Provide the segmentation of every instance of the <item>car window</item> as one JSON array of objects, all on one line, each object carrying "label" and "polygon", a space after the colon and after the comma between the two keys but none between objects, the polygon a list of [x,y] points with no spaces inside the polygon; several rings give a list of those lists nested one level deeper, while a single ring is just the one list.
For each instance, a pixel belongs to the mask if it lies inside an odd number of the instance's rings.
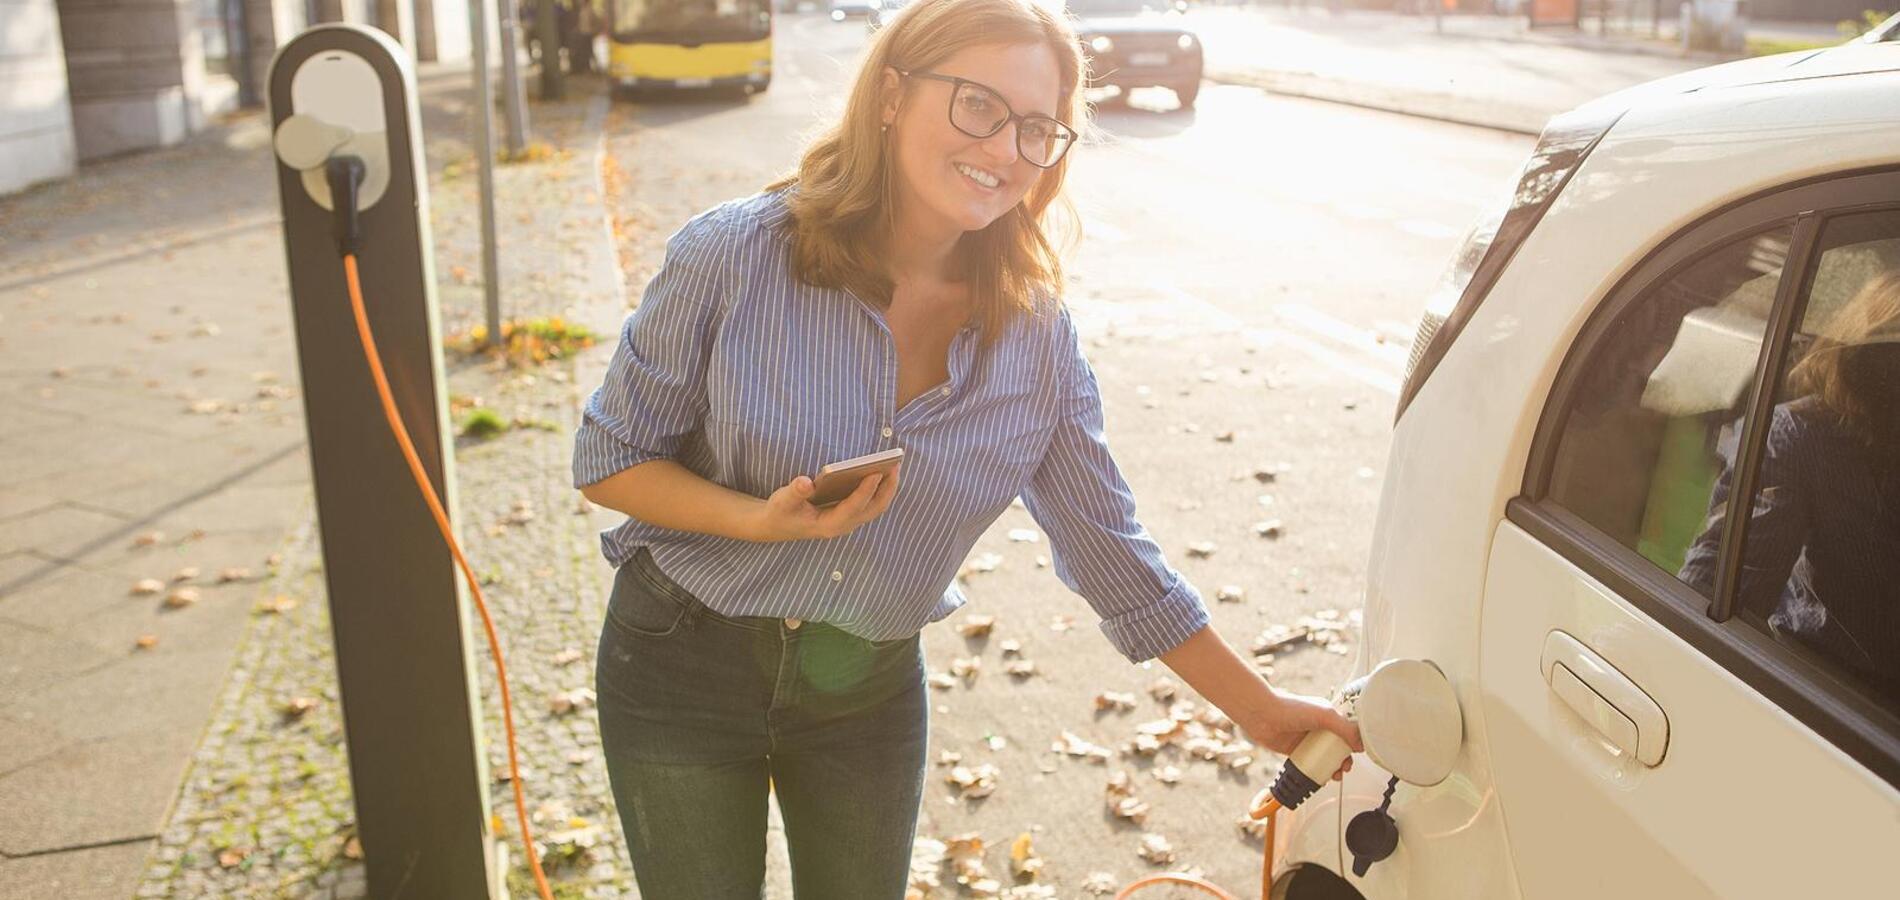
[{"label": "car window", "polygon": [[[1761,448],[1754,491],[1744,529],[1734,609],[1737,617],[1860,688],[1887,709],[1900,712],[1900,210],[1834,217],[1821,230],[1818,256],[1798,324],[1777,375],[1775,402]],[[1699,536],[1694,555],[1712,554],[1720,534]]]},{"label": "car window", "polygon": [[1624,308],[1584,365],[1556,446],[1547,496],[1552,501],[1708,597],[1713,594],[1712,562],[1691,555],[1699,534],[1720,534],[1720,504],[1710,506],[1725,459],[1733,458],[1791,236],[1791,225],[1781,225],[1716,247],[1658,283]]}]

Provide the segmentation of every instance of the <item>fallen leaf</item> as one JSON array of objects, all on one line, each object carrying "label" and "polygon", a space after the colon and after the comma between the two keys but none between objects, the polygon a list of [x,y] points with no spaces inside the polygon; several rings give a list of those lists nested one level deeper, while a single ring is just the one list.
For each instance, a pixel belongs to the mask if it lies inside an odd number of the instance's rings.
[{"label": "fallen leaf", "polygon": [[949,838],[945,843],[945,858],[951,862],[953,874],[957,883],[972,891],[987,890],[993,896],[1001,886],[988,877],[983,860],[984,843],[977,833],[971,832]]},{"label": "fallen leaf", "polygon": [[155,646],[158,642],[158,636],[150,634],[139,635],[134,645],[139,649],[149,649]]},{"label": "fallen leaf", "polygon": [[1160,677],[1150,684],[1148,692],[1157,702],[1166,703],[1174,699],[1179,688],[1174,681],[1166,677]]},{"label": "fallen leaf", "polygon": [[1284,535],[1284,526],[1281,520],[1274,519],[1260,521],[1254,524],[1253,531],[1257,536],[1275,541]]},{"label": "fallen leaf", "polygon": [[933,688],[941,690],[946,690],[952,688],[956,685],[957,681],[956,677],[948,673],[934,673],[927,677],[927,683]]},{"label": "fallen leaf", "polygon": [[359,837],[352,835],[346,842],[343,849],[343,856],[348,859],[355,860],[361,860],[363,857],[363,849]]},{"label": "fallen leaf", "polygon": [[552,659],[552,663],[556,666],[567,666],[584,658],[584,651],[577,648],[569,648],[555,655]]},{"label": "fallen leaf", "polygon": [[165,537],[165,533],[161,531],[152,531],[139,535],[134,541],[134,546],[139,547],[147,547],[155,545],[163,541]]},{"label": "fallen leaf", "polygon": [[1013,639],[1006,639],[999,644],[999,649],[1005,658],[1020,655],[1022,647],[1020,641]]},{"label": "fallen leaf", "polygon": [[1000,773],[995,765],[986,763],[973,768],[960,765],[954,766],[945,780],[960,790],[959,798],[964,800],[979,799],[989,796],[996,789],[996,780]]},{"label": "fallen leaf", "polygon": [[321,703],[317,698],[307,697],[293,697],[283,704],[281,711],[287,718],[299,719],[317,707]]},{"label": "fallen leaf", "polygon": [[1200,541],[1189,544],[1187,550],[1189,556],[1195,558],[1209,558],[1217,552],[1218,546],[1212,541]]},{"label": "fallen leaf", "polygon": [[299,602],[295,597],[280,594],[258,603],[254,609],[258,612],[276,614],[285,613],[295,608]]},{"label": "fallen leaf", "polygon": [[231,567],[220,570],[217,580],[219,584],[250,579],[252,575],[251,570],[247,568],[237,567]]},{"label": "fallen leaf", "polygon": [[1152,774],[1157,780],[1168,785],[1178,784],[1182,776],[1181,770],[1176,766],[1171,765],[1152,770]]},{"label": "fallen leaf", "polygon": [[1108,748],[1092,743],[1068,731],[1063,731],[1059,740],[1052,745],[1052,750],[1072,756],[1086,758],[1093,762],[1105,764],[1113,758],[1113,752]]},{"label": "fallen leaf", "polygon": [[1032,834],[1024,831],[1012,843],[1010,852],[1012,873],[1018,880],[1033,881],[1040,873],[1044,864],[1043,860],[1035,853],[1032,844]]},{"label": "fallen leaf", "polygon": [[1217,591],[1217,601],[1222,602],[1241,602],[1245,598],[1245,593],[1242,587],[1234,585],[1224,585]]},{"label": "fallen leaf", "polygon": [[1089,894],[1098,896],[1111,894],[1117,891],[1118,879],[1111,873],[1098,871],[1090,874],[1082,885],[1082,889]]},{"label": "fallen leaf", "polygon": [[1036,663],[1027,659],[1018,659],[1006,664],[1006,673],[1018,679],[1024,679],[1038,674]]},{"label": "fallen leaf", "polygon": [[1007,536],[1010,541],[1020,543],[1040,543],[1041,535],[1035,529],[1017,528],[1008,531]]},{"label": "fallen leaf", "polygon": [[1236,433],[1231,430],[1221,432],[1215,436],[1215,441],[1223,443],[1233,443],[1236,438]]},{"label": "fallen leaf", "polygon": [[1096,711],[1109,711],[1124,712],[1131,711],[1137,703],[1133,693],[1111,692],[1103,692],[1097,694],[1094,701]]},{"label": "fallen leaf", "polygon": [[1126,771],[1117,771],[1110,776],[1105,786],[1105,799],[1110,812],[1118,818],[1140,825],[1144,823],[1151,807],[1133,794],[1132,780]]},{"label": "fallen leaf", "polygon": [[1074,617],[1067,615],[1057,615],[1052,618],[1050,627],[1052,631],[1061,632],[1065,632],[1071,629],[1074,625]]},{"label": "fallen leaf", "polygon": [[974,638],[987,637],[993,630],[996,621],[995,616],[972,614],[965,617],[957,627],[960,634],[967,638]]},{"label": "fallen leaf", "polygon": [[946,855],[946,846],[944,842],[924,836],[914,838],[912,855],[910,859],[907,900],[924,900],[942,885],[938,877]]},{"label": "fallen leaf", "polygon": [[961,762],[962,758],[962,754],[958,752],[950,750],[942,750],[936,764],[943,766],[952,766]]},{"label": "fallen leaf", "polygon": [[588,687],[578,687],[556,694],[550,698],[550,710],[555,715],[562,715],[592,707],[597,699],[595,692]]},{"label": "fallen leaf", "polygon": [[172,577],[173,583],[179,583],[193,580],[199,577],[201,570],[195,566],[190,566],[179,569]]},{"label": "fallen leaf", "polygon": [[1149,863],[1160,866],[1170,865],[1175,862],[1176,855],[1169,841],[1163,835],[1151,833],[1142,836],[1138,849],[1138,855]]},{"label": "fallen leaf", "polygon": [[255,850],[251,847],[246,846],[242,847],[230,847],[219,852],[218,859],[219,865],[225,869],[231,869],[240,866]]},{"label": "fallen leaf", "polygon": [[137,581],[129,592],[136,595],[145,595],[154,594],[164,589],[164,582],[150,578]]},{"label": "fallen leaf", "polygon": [[191,588],[181,588],[169,594],[165,600],[165,606],[172,608],[183,608],[196,603],[199,598],[198,592]]},{"label": "fallen leaf", "polygon": [[974,657],[961,657],[952,660],[951,669],[952,674],[961,679],[967,687],[973,684],[981,670],[981,659]]}]

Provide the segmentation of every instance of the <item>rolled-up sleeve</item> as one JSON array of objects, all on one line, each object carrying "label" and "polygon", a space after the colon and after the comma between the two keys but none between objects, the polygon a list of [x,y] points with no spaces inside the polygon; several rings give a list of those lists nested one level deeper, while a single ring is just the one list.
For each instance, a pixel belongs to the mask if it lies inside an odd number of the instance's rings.
[{"label": "rolled-up sleeve", "polygon": [[637,309],[626,319],[605,378],[585,404],[575,440],[572,475],[575,488],[588,486],[642,462],[675,456],[684,437],[700,426],[706,409],[704,376],[721,309],[729,293],[726,258],[730,242],[710,212],[690,222],[669,240],[663,265],[647,286]]},{"label": "rolled-up sleeve", "polygon": [[1023,495],[1026,507],[1051,540],[1056,575],[1102,616],[1100,627],[1115,648],[1134,663],[1153,658],[1172,649],[1207,625],[1210,618],[1199,592],[1168,565],[1160,549],[1135,517],[1135,500],[1106,444],[1103,408],[1095,374],[1083,354],[1073,321],[1063,310],[1059,343],[1061,402],[1051,443]]}]

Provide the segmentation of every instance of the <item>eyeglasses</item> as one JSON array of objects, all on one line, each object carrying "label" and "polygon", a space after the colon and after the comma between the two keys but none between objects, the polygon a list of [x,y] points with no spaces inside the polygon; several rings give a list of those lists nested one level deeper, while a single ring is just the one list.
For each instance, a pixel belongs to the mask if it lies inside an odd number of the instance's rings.
[{"label": "eyeglasses", "polygon": [[1019,153],[1027,161],[1040,168],[1051,168],[1058,164],[1078,138],[1078,133],[1067,124],[1048,116],[1015,114],[1004,99],[994,89],[966,79],[934,73],[897,70],[899,76],[931,79],[953,85],[948,112],[950,123],[962,133],[975,138],[989,138],[1012,122],[1017,124],[1016,142]]}]

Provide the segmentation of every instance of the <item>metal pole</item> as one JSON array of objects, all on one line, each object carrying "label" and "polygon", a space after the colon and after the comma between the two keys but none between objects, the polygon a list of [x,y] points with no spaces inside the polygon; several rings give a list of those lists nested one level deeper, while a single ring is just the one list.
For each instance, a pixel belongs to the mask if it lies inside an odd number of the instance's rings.
[{"label": "metal pole", "polygon": [[560,100],[564,94],[564,85],[561,64],[561,52],[555,0],[538,0],[536,7],[536,29],[540,48],[541,84],[541,96],[543,100]]},{"label": "metal pole", "polygon": [[488,0],[473,0],[470,6],[474,29],[473,43],[475,100],[474,141],[478,165],[483,251],[484,297],[488,345],[495,348],[501,345],[501,321],[498,291],[499,278],[496,248],[496,227],[494,207],[494,158],[490,72],[488,57]]},{"label": "metal pole", "polygon": [[518,158],[523,151],[527,140],[528,123],[517,60],[517,19],[513,0],[499,0],[500,39],[502,60],[503,102],[507,120],[506,145],[510,159]]}]

